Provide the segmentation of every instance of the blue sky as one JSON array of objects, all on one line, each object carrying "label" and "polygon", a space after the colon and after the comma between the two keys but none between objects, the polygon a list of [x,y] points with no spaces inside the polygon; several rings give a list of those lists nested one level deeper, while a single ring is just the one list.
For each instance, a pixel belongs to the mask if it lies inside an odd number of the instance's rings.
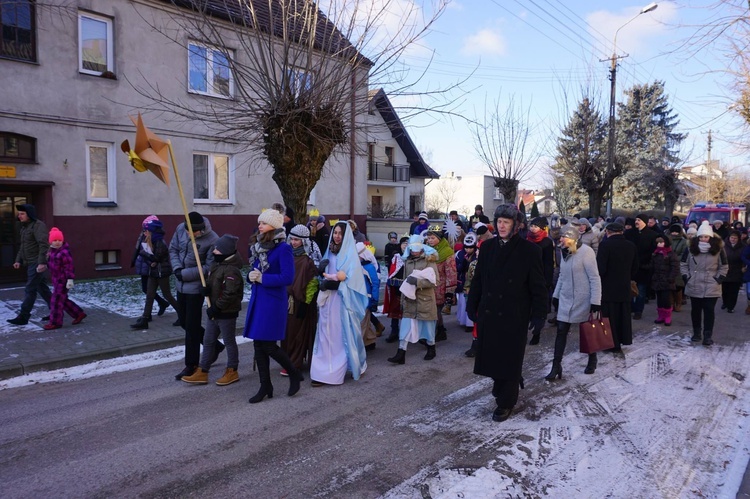
[{"label": "blue sky", "polygon": [[[600,101],[601,113],[608,115],[609,93],[608,62],[600,62],[612,56],[614,32],[648,4],[615,0],[607,2],[556,0],[454,0],[416,51],[412,51],[408,61],[414,72],[424,68],[431,53],[434,59],[423,84],[434,88],[461,79],[475,70],[474,74],[464,86],[469,92],[462,97],[459,111],[472,118],[482,115],[486,104],[499,99],[504,103],[510,96],[530,109],[530,120],[536,129],[539,148],[547,138],[547,147],[553,151],[554,141],[550,142],[581,97],[581,87],[589,87]],[[656,10],[639,16],[618,32],[616,53],[627,57],[620,60],[617,76],[617,97],[621,100],[623,90],[637,83],[663,80],[672,105],[680,120],[679,130],[689,134],[683,146],[685,157],[690,165],[705,159],[708,129],[712,130],[713,144],[712,159],[722,159],[722,164],[735,168],[746,165],[746,154],[734,145],[742,123],[728,108],[732,101],[726,76],[713,71],[727,65],[718,50],[711,48],[696,52],[686,41],[698,26],[723,13],[710,8],[712,1],[689,1],[685,3],[660,2]],[[433,168],[442,174],[452,171],[465,176],[489,173],[475,154],[468,125],[460,119],[439,119],[429,116],[418,116],[406,122],[410,134]],[[522,187],[543,187],[545,182],[541,169],[522,183]]]}]

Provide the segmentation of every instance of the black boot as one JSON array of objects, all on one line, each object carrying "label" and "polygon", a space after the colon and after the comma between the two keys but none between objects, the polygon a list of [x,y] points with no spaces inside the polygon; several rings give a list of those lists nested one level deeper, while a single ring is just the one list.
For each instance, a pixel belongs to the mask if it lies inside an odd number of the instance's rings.
[{"label": "black boot", "polygon": [[473,339],[470,347],[464,354],[466,357],[473,358],[476,356],[477,350],[476,345],[477,347],[477,340]]},{"label": "black boot", "polygon": [[555,340],[555,345],[552,369],[545,379],[552,382],[555,378],[561,379],[562,375],[562,370],[561,363],[566,345],[567,341],[567,337],[570,327],[570,323],[558,322],[557,325],[557,332]]},{"label": "black boot", "polygon": [[387,361],[395,364],[399,364],[401,365],[405,364],[405,357],[406,351],[400,348],[399,348],[396,353],[393,357],[387,359]]},{"label": "black boot", "polygon": [[545,378],[545,380],[554,382],[555,378],[561,379],[562,375],[562,370],[561,363],[553,361],[553,364],[550,372]]},{"label": "black boot", "polygon": [[596,353],[592,353],[588,355],[588,362],[586,367],[584,371],[585,374],[592,374],[595,372],[597,365],[597,355]]},{"label": "black boot", "polygon": [[532,337],[530,341],[529,340],[529,345],[535,345],[539,344],[540,340],[540,334],[532,334]]},{"label": "black boot", "polygon": [[[25,317],[21,315],[18,315],[18,316],[12,319],[7,319],[7,322],[14,325],[24,325],[28,324],[29,318],[30,317]],[[49,316],[48,319],[46,320],[49,320]]]},{"label": "black boot", "polygon": [[158,304],[158,310],[157,315],[162,317],[166,310],[170,305],[168,301],[163,298],[159,297],[159,295],[156,295],[156,300]]},{"label": "black boot", "polygon": [[139,317],[135,323],[130,325],[131,328],[136,329],[148,329],[148,319],[144,317]]},{"label": "black boot", "polygon": [[395,318],[391,318],[391,330],[389,336],[384,340],[388,343],[393,343],[399,340],[399,320]]},{"label": "black boot", "polygon": [[712,339],[712,331],[708,330],[705,330],[703,334],[703,340],[702,344],[706,346],[711,346],[714,342]]},{"label": "black boot", "polygon": [[693,336],[691,337],[691,341],[693,342],[697,342],[701,341],[702,337],[700,329],[694,329]]},{"label": "black boot", "polygon": [[508,419],[512,413],[512,409],[497,407],[493,413],[492,420],[496,422],[502,422]]},{"label": "black boot", "polygon": [[431,360],[435,358],[436,356],[436,349],[435,345],[427,345],[427,352],[424,357],[424,360]]},{"label": "black boot", "polygon": [[198,368],[195,366],[186,366],[181,372],[176,375],[175,376],[175,380],[179,381],[184,377],[188,376],[192,376]]},{"label": "black boot", "polygon": [[267,342],[267,354],[286,370],[289,376],[290,384],[288,392],[288,396],[293,396],[299,391],[301,382],[305,379],[303,375],[293,364],[284,350],[279,347],[275,342]]},{"label": "black boot", "polygon": [[267,395],[269,399],[273,397],[273,388],[270,377],[270,364],[269,357],[263,349],[256,346],[255,351],[255,361],[258,368],[260,383],[259,391],[248,401],[252,404],[261,402]]},{"label": "black boot", "polygon": [[436,342],[440,341],[444,341],[447,340],[447,331],[444,325],[438,325],[436,328],[436,333],[435,340]]}]

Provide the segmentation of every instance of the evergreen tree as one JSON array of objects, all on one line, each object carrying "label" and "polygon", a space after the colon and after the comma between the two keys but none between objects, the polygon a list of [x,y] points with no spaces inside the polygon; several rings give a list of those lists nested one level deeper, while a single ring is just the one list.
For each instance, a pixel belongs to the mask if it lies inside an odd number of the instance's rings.
[{"label": "evergreen tree", "polygon": [[525,205],[522,198],[521,200],[518,207],[519,210],[525,217],[526,213]]},{"label": "evergreen tree", "polygon": [[589,98],[585,97],[579,104],[569,122],[562,131],[562,135],[558,140],[556,162],[553,169],[564,176],[575,178],[580,186],[588,194],[589,208],[589,214],[595,216],[601,212],[602,199],[608,190],[612,181],[619,173],[619,168],[608,169],[606,135],[607,137],[607,126]]},{"label": "evergreen tree", "polygon": [[624,175],[616,181],[617,203],[618,207],[640,210],[663,207],[670,217],[679,196],[680,188],[676,173],[676,168],[680,162],[679,148],[686,135],[673,132],[679,122],[669,103],[662,80],[656,82],[637,85],[626,91],[626,102],[618,104],[617,147],[617,161],[623,165]]},{"label": "evergreen tree", "polygon": [[535,218],[540,216],[540,215],[536,201],[534,201],[532,205],[530,214],[531,218]]}]

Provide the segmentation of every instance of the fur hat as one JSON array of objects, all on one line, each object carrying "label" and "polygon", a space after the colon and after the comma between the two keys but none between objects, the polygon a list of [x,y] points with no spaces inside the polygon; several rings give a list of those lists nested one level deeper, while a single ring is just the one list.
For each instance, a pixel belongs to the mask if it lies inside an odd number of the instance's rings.
[{"label": "fur hat", "polygon": [[298,239],[304,239],[310,237],[310,231],[305,225],[299,224],[293,227],[290,231],[289,236],[294,237]]},{"label": "fur hat", "polygon": [[711,226],[708,221],[704,220],[701,224],[697,231],[697,236],[709,236],[713,237],[715,233],[714,232],[712,227]]},{"label": "fur hat", "polygon": [[142,222],[142,226],[143,230],[146,230],[148,223],[155,220],[157,221],[159,220],[157,216],[155,215],[148,215]]},{"label": "fur hat", "polygon": [[477,238],[476,234],[472,233],[468,233],[464,238],[463,243],[464,248],[475,248],[477,243]]},{"label": "fur hat", "polygon": [[258,223],[264,223],[276,229],[282,228],[284,223],[283,214],[279,211],[275,209],[265,209],[258,217]]},{"label": "fur hat", "polygon": [[561,233],[561,237],[565,237],[572,240],[576,241],[580,238],[580,234],[577,228],[573,226],[567,226],[562,229]]},{"label": "fur hat", "polygon": [[192,231],[201,231],[205,230],[205,222],[203,217],[199,212],[193,211],[188,214],[188,218],[192,227]]},{"label": "fur hat", "polygon": [[546,229],[548,225],[547,222],[546,218],[541,216],[539,217],[533,218],[530,223],[530,225],[534,225],[540,228],[541,229]]},{"label": "fur hat", "polygon": [[672,233],[677,233],[682,234],[683,232],[682,225],[679,223],[673,223],[669,228],[669,232]]},{"label": "fur hat", "polygon": [[52,227],[49,232],[49,243],[51,243],[55,241],[64,241],[64,237],[62,231],[56,227]]},{"label": "fur hat", "polygon": [[237,249],[237,245],[238,237],[234,236],[230,234],[225,234],[218,239],[215,244],[215,249],[219,251],[223,255],[231,255],[235,253]]}]

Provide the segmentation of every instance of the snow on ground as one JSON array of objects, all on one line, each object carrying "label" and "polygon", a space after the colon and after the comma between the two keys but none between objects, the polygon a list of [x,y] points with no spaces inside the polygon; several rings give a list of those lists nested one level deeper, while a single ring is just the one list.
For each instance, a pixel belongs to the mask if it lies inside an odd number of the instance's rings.
[{"label": "snow on ground", "polygon": [[[638,338],[638,344],[627,348],[626,356],[600,355],[599,367],[592,377],[583,374],[579,355],[569,355],[563,362],[563,380],[551,383],[529,379],[513,416],[504,423],[494,423],[488,418],[494,407],[489,380],[478,381],[397,423],[428,437],[438,432],[453,434],[463,443],[460,449],[385,494],[386,498],[423,497],[426,490],[431,498],[474,497],[735,497],[750,456],[748,433],[749,395],[745,380],[750,345],[714,345],[711,349],[690,344],[688,331],[676,332],[667,337],[656,331]],[[479,463],[485,455],[484,466],[464,466],[463,462]]]}]

